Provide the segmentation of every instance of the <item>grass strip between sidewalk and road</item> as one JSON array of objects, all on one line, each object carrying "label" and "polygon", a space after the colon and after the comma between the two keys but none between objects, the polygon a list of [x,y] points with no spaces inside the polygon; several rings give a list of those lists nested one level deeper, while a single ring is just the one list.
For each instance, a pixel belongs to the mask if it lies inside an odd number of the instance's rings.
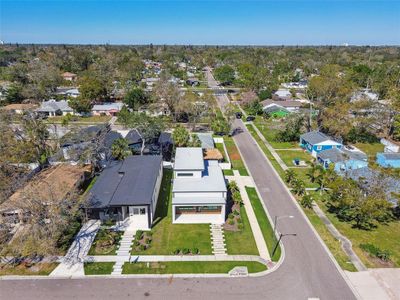
[{"label": "grass strip between sidewalk and road", "polygon": [[115,263],[116,262],[86,262],[88,263],[84,263],[84,271],[85,275],[108,275],[112,273],[113,267]]},{"label": "grass strip between sidewalk and road", "polygon": [[249,176],[249,174],[246,168],[238,150],[232,138],[233,137],[224,136],[224,140],[227,151],[231,161],[232,167],[232,169],[234,169],[238,170],[240,175],[243,176]]},{"label": "grass strip between sidewalk and road", "polygon": [[272,252],[277,243],[277,239],[274,235],[273,230],[260,199],[259,198],[256,189],[252,187],[246,187],[246,191],[248,195],[255,214],[266,243],[269,252],[271,256],[271,261],[278,261],[281,255],[281,248],[279,244],[278,247],[273,257],[272,256]]},{"label": "grass strip between sidewalk and road", "polygon": [[243,266],[247,267],[249,273],[255,273],[264,271],[268,268],[259,262],[245,261],[185,261],[183,262],[165,262],[143,263],[125,263],[123,266],[123,270],[122,274],[189,274],[193,273],[202,274],[206,274],[227,273],[237,266]]}]

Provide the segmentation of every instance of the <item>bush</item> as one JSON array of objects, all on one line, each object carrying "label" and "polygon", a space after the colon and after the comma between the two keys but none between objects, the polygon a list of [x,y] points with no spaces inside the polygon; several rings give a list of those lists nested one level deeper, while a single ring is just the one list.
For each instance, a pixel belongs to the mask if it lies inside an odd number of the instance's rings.
[{"label": "bush", "polygon": [[191,251],[192,254],[199,254],[199,249],[197,248],[193,248]]},{"label": "bush", "polygon": [[182,251],[183,254],[186,255],[190,253],[190,250],[188,248],[184,248]]},{"label": "bush", "polygon": [[238,225],[239,224],[243,223],[242,219],[240,218],[238,218],[237,221]]},{"label": "bush", "polygon": [[239,211],[235,210],[231,213],[233,213],[233,215],[238,216],[239,215]]},{"label": "bush", "polygon": [[174,255],[179,255],[181,251],[180,249],[175,249],[173,252]]},{"label": "bush", "polygon": [[141,243],[137,240],[134,241],[134,246],[139,246],[140,244]]},{"label": "bush", "polygon": [[383,250],[379,248],[372,244],[368,244],[368,243],[366,244],[360,244],[360,248],[365,251],[371,255],[376,257],[384,261],[389,261],[390,259],[390,252],[387,250]]},{"label": "bush", "polygon": [[145,242],[146,244],[150,244],[152,240],[152,238],[145,238]]},{"label": "bush", "polygon": [[135,239],[138,240],[140,240],[141,239],[143,235],[143,231],[142,230],[138,230],[135,235]]},{"label": "bush", "polygon": [[244,226],[243,224],[238,224],[238,228],[239,230],[243,230]]},{"label": "bush", "polygon": [[139,247],[141,251],[147,250],[145,249],[148,248],[144,245],[140,245],[140,247]]},{"label": "bush", "polygon": [[229,225],[234,225],[235,223],[234,219],[229,219],[228,222]]},{"label": "bush", "polygon": [[232,213],[228,215],[228,217],[230,220],[234,219],[234,215]]},{"label": "bush", "polygon": [[109,219],[103,222],[104,226],[108,226],[109,227],[115,225],[115,221],[111,219]]}]

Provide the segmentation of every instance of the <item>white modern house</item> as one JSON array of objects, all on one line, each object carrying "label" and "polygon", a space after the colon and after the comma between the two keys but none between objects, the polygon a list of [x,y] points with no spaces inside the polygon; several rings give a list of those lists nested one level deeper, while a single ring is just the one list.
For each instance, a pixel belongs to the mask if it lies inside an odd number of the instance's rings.
[{"label": "white modern house", "polygon": [[225,222],[225,217],[227,193],[226,185],[222,170],[219,166],[217,161],[203,159],[203,153],[202,148],[177,148],[176,153],[174,167],[174,174],[172,194],[172,222],[178,224],[208,223],[217,224],[221,224]]}]

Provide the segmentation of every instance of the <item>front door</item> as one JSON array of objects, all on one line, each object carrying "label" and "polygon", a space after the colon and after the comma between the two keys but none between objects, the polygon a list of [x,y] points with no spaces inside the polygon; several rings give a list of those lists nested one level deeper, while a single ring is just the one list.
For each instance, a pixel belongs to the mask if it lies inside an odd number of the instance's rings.
[{"label": "front door", "polygon": [[146,206],[129,206],[129,210],[130,224],[134,227],[138,229],[149,229],[148,214],[148,207]]}]

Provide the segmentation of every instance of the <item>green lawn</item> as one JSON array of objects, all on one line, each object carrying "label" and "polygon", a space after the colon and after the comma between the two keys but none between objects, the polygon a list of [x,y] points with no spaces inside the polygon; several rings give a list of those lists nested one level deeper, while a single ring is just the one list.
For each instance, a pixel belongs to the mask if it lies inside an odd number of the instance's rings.
[{"label": "green lawn", "polygon": [[88,253],[88,255],[115,255],[121,239],[124,232],[111,231],[111,229],[101,228],[96,235],[96,236]]},{"label": "green lawn", "polygon": [[233,176],[234,174],[232,169],[225,169],[227,170],[223,170],[223,174],[226,176]]},{"label": "green lawn", "polygon": [[116,262],[87,262],[89,263],[84,263],[84,271],[85,275],[108,275],[112,273],[113,267],[115,263]]},{"label": "green lawn", "polygon": [[57,267],[59,263],[54,262],[52,263],[37,263],[30,266],[27,266],[23,264],[18,265],[14,266],[10,264],[0,264],[0,276],[11,275],[48,275]]},{"label": "green lawn", "polygon": [[248,218],[244,207],[242,206],[240,209],[241,218],[243,222],[243,229],[237,232],[225,230],[224,231],[227,253],[231,255],[238,254],[259,255],[257,247],[254,238]]},{"label": "green lawn", "polygon": [[312,224],[317,231],[320,236],[331,252],[342,269],[353,272],[357,271],[353,264],[350,261],[346,254],[343,250],[339,241],[335,238],[334,238],[320,218],[316,215],[312,209],[303,209]]},{"label": "green lawn", "polygon": [[214,261],[210,262],[198,261],[192,262],[177,262],[143,263],[125,263],[123,266],[123,274],[178,274],[201,273],[227,273],[235,267],[238,266],[247,266],[249,273],[254,273],[263,271],[267,269],[266,266],[258,262],[245,261],[241,262],[229,261]]},{"label": "green lawn", "polygon": [[172,199],[172,195],[171,191],[172,187],[171,181],[172,177],[172,170],[164,169],[164,173],[159,197],[155,214],[152,240],[150,249],[142,251],[132,251],[133,255],[141,254],[142,255],[171,255],[175,249],[189,248],[188,249],[198,248],[202,255],[212,254],[211,245],[210,229],[208,224],[172,224],[172,207],[171,203]]},{"label": "green lawn", "polygon": [[[246,187],[246,190],[253,208],[258,222],[262,232],[271,256],[272,252],[276,244],[277,240],[273,233],[273,229],[269,221],[265,211],[262,205],[255,188],[251,187]],[[272,259],[274,261],[278,261],[282,252],[279,245]]]},{"label": "green lawn", "polygon": [[247,170],[243,162],[239,152],[232,138],[233,137],[229,137],[225,136],[224,139],[225,145],[227,149],[230,160],[231,160],[232,168],[238,170],[241,176],[247,176],[249,175]]},{"label": "green lawn", "polygon": [[312,156],[308,153],[302,150],[298,151],[288,150],[277,150],[276,152],[288,167],[296,166],[293,164],[294,159],[298,159],[302,161],[304,161],[309,165],[311,165],[313,160],[314,160]]},{"label": "green lawn", "polygon": [[371,160],[375,161],[377,152],[383,152],[384,150],[384,145],[380,143],[366,144],[368,143],[357,143],[353,145],[358,148],[362,151],[366,153]]},{"label": "green lawn", "polygon": [[223,143],[215,143],[215,147],[220,151],[223,156],[223,162],[227,162],[227,158],[226,153],[224,149]]},{"label": "green lawn", "polygon": [[279,130],[277,129],[271,128],[271,127],[274,123],[273,121],[269,120],[265,120],[261,117],[257,116],[255,121],[253,122],[266,139],[271,145],[274,149],[280,149],[299,148],[298,142],[280,142],[276,141],[275,136]]},{"label": "green lawn", "polygon": [[295,172],[298,178],[304,181],[306,188],[314,188],[318,187],[318,184],[314,183],[311,183],[310,179],[308,178],[307,174],[310,170],[310,168],[293,168],[292,170]]},{"label": "green lawn", "polygon": [[400,267],[400,221],[398,220],[388,223],[387,225],[381,224],[375,229],[368,231],[355,228],[349,223],[339,221],[337,217],[333,214],[328,212],[325,204],[320,199],[317,195],[315,199],[320,207],[327,215],[336,228],[344,235],[352,241],[353,249],[367,267],[381,267],[378,262],[367,255],[364,251],[360,249],[359,245],[365,243],[373,244],[383,250],[388,250],[391,254],[391,259],[393,262],[395,267]]}]

